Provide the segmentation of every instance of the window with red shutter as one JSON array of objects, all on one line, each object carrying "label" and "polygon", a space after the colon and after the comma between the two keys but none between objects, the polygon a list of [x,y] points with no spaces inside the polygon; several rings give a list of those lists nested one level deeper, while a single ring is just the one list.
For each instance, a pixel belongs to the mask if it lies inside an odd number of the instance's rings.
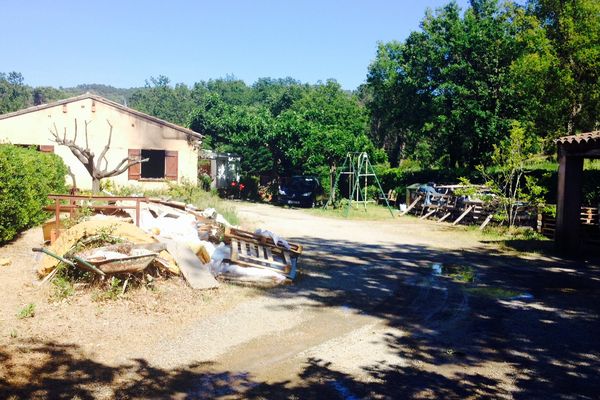
[{"label": "window with red shutter", "polygon": [[178,151],[165,151],[165,179],[177,181],[178,179]]}]

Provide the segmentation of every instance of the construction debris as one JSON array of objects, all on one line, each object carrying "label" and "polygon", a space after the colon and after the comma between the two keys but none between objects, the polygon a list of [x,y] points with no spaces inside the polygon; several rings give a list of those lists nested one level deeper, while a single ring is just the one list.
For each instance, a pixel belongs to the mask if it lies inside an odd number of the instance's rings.
[{"label": "construction debris", "polygon": [[[61,256],[67,254],[80,240],[99,235],[109,237],[117,237],[123,240],[138,244],[153,243],[158,242],[153,237],[147,234],[141,229],[130,223],[126,223],[117,218],[111,218],[93,219],[79,223],[64,231],[52,245],[47,248],[51,252]],[[39,277],[44,277],[55,269],[59,262],[51,256],[46,255],[42,258],[38,272]]]},{"label": "construction debris", "polygon": [[218,282],[211,273],[210,269],[207,265],[203,264],[193,251],[186,244],[172,240],[167,243],[167,249],[174,257],[183,275],[192,288],[197,289],[211,289],[219,286]]},{"label": "construction debris", "polygon": [[[122,275],[128,280],[133,276],[144,277],[145,271],[150,265],[169,274],[181,275],[193,289],[211,289],[220,286],[217,279],[264,285],[290,283],[297,275],[297,260],[302,252],[302,245],[290,243],[269,230],[260,229],[253,233],[235,228],[214,209],[199,210],[193,206],[183,203],[152,199],[132,207],[125,198],[116,203],[132,218],[121,218],[102,216],[94,216],[63,231],[54,243],[44,249],[33,249],[44,253],[37,274],[46,281],[53,278],[61,262],[67,266],[91,272],[101,280],[110,275]],[[138,227],[133,224],[134,220],[138,220]]]}]

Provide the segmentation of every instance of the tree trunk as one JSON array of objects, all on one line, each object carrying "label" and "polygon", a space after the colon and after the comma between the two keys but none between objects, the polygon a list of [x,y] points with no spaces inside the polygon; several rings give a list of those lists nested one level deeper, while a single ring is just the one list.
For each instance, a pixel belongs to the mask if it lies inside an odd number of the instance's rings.
[{"label": "tree trunk", "polygon": [[336,165],[335,161],[332,166],[330,168],[330,189],[331,195],[330,193],[331,202],[332,206],[335,201],[335,186],[334,188],[335,183]]},{"label": "tree trunk", "polygon": [[99,193],[100,193],[100,179],[96,178],[92,178],[92,193],[95,195]]},{"label": "tree trunk", "polygon": [[567,135],[573,135],[575,132],[575,119],[581,110],[582,106],[580,103],[575,103],[572,107],[567,126]]}]

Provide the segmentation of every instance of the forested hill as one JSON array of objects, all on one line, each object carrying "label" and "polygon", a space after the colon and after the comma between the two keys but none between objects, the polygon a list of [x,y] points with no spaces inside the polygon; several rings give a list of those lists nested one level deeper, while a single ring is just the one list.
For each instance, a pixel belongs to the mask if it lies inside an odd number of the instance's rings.
[{"label": "forested hill", "polygon": [[89,92],[106,98],[124,105],[128,104],[133,93],[142,88],[117,88],[109,85],[99,84],[83,84],[66,88],[62,87],[56,88],[48,86],[43,86],[33,87],[26,84],[25,79],[22,74],[17,72],[3,73],[0,72],[0,114],[7,113],[35,105],[44,104],[63,99],[83,94]]},{"label": "forested hill", "polygon": [[109,85],[99,84],[81,84],[74,87],[66,88],[61,88],[59,89],[69,95],[67,97],[74,96],[88,92],[104,97],[108,99],[124,105],[128,104],[130,98],[134,92],[142,88],[117,88]]}]

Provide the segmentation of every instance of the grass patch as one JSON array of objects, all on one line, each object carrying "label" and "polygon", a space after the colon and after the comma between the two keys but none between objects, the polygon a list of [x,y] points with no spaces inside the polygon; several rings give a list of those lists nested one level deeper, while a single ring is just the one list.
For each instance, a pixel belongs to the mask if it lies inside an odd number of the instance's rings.
[{"label": "grass patch", "polygon": [[[393,218],[387,207],[374,204],[367,204],[366,208],[361,204],[354,204],[348,208],[344,205],[337,209],[331,208],[324,209],[319,207],[320,208],[307,209],[305,212],[313,215],[332,218],[336,218],[356,220],[388,220]],[[392,208],[395,218],[399,214],[398,210]]]},{"label": "grass patch", "polygon": [[482,239],[488,240],[505,241],[513,240],[536,241],[549,241],[549,239],[530,227],[511,227],[511,228],[504,226],[489,226],[481,230],[480,230],[478,225],[459,225],[451,227],[454,230],[462,230]]},{"label": "grass patch", "polygon": [[60,272],[52,279],[53,290],[52,288],[51,300],[58,302],[71,297],[75,293],[74,286],[70,279],[66,276]]},{"label": "grass patch", "polygon": [[32,318],[35,316],[35,312],[36,306],[34,303],[29,303],[29,304],[22,308],[17,315],[18,319]]},{"label": "grass patch", "polygon": [[107,283],[107,288],[101,292],[97,293],[93,296],[93,301],[102,301],[115,300],[119,298],[123,294],[124,290],[124,286],[125,282],[118,278],[113,276]]},{"label": "grass patch", "polygon": [[442,275],[448,276],[453,280],[457,282],[464,283],[470,283],[474,282],[476,278],[476,274],[474,268],[469,266],[465,266],[453,264],[447,264],[442,266]]},{"label": "grass patch", "polygon": [[485,297],[493,299],[505,299],[515,297],[519,295],[520,293],[512,290],[495,287],[480,287],[464,288],[467,293],[478,296]]}]

